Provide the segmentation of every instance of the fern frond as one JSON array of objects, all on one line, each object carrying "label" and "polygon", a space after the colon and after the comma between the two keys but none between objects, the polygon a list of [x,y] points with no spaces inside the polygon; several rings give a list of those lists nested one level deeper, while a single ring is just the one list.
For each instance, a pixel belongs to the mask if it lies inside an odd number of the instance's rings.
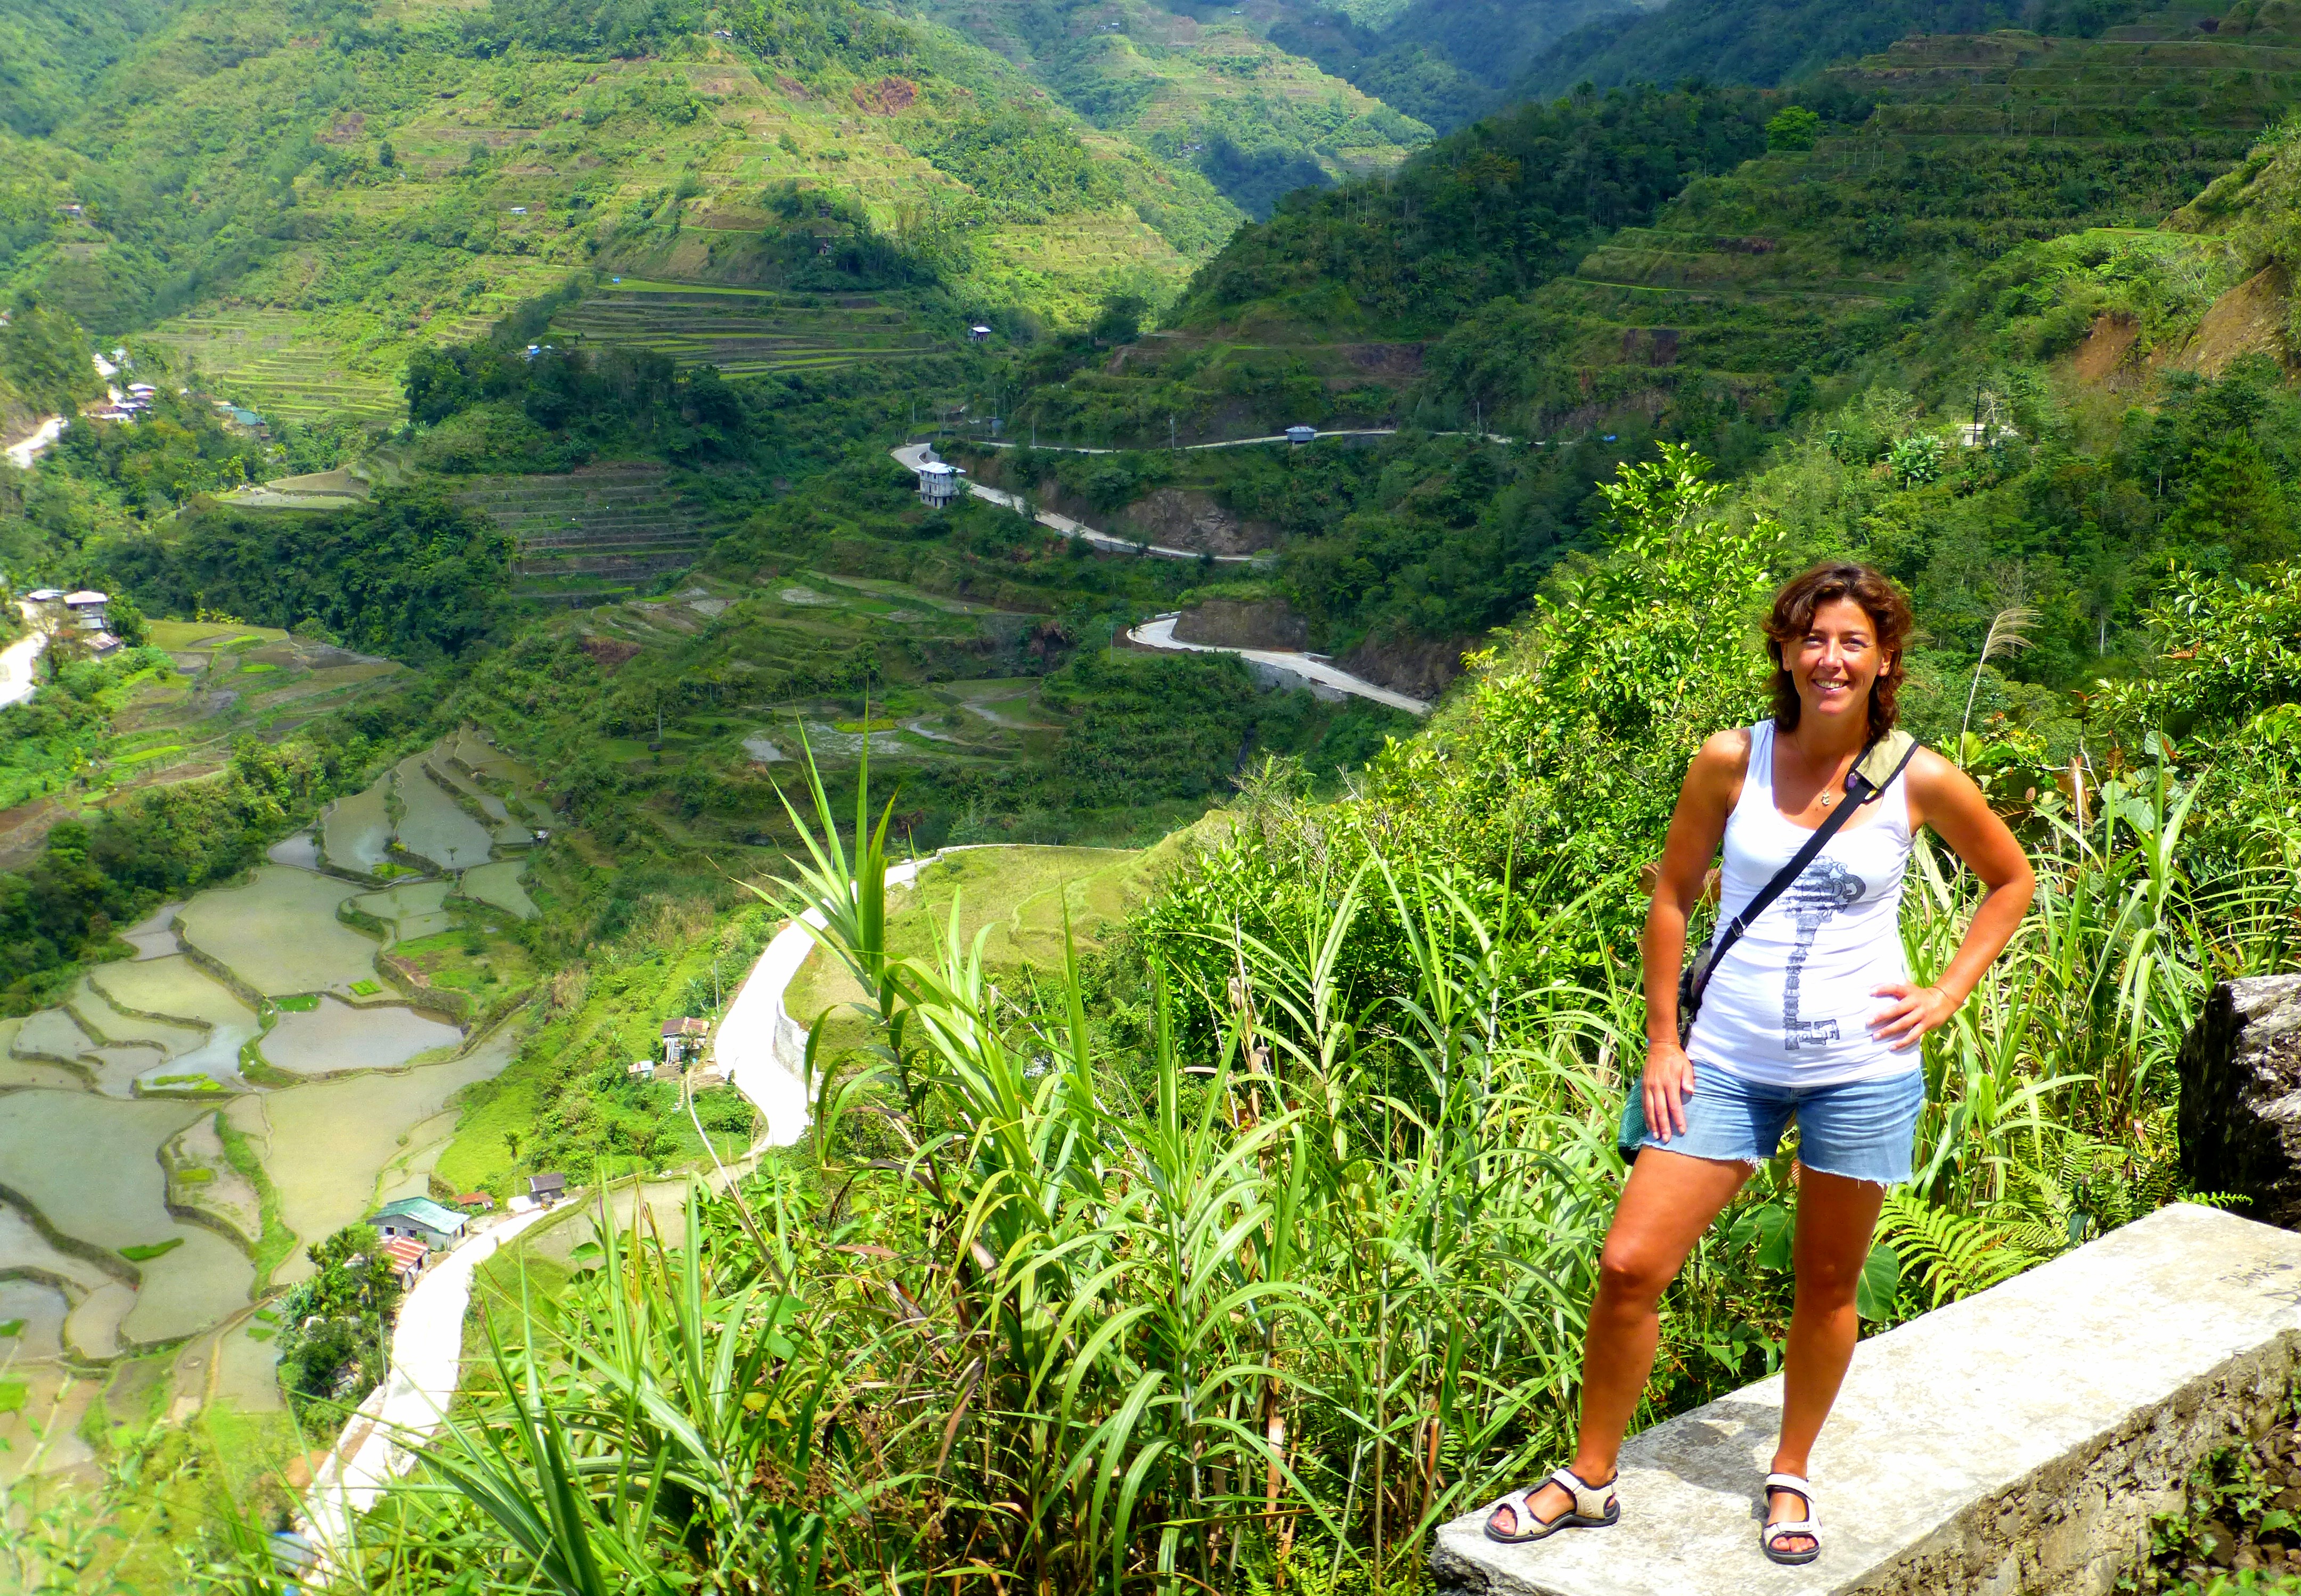
[{"label": "fern frond", "polygon": [[2045,1255],[2021,1245],[1998,1228],[1979,1218],[1934,1207],[1905,1191],[1888,1193],[1880,1216],[1880,1233],[1903,1258],[1905,1277],[1916,1276],[1924,1280],[1934,1308],[1977,1293],[2027,1270]]}]

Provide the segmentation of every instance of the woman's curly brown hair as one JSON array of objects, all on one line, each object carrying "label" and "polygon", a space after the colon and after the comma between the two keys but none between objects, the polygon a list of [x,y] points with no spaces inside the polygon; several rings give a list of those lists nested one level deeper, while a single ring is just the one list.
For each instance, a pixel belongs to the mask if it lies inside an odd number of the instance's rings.
[{"label": "woman's curly brown hair", "polygon": [[1783,732],[1795,731],[1803,707],[1791,673],[1784,663],[1784,647],[1804,638],[1820,606],[1841,599],[1855,602],[1870,618],[1887,663],[1874,683],[1868,707],[1869,742],[1874,743],[1893,729],[1897,718],[1897,691],[1905,676],[1904,646],[1914,624],[1911,608],[1896,586],[1875,569],[1853,562],[1828,562],[1813,567],[1788,582],[1776,595],[1764,625],[1768,652],[1776,668],[1772,685],[1775,724]]}]

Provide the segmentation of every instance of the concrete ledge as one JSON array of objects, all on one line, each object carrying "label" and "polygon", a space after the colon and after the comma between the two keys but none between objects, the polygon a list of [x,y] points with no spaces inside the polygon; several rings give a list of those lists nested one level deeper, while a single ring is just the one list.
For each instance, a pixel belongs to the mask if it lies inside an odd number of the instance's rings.
[{"label": "concrete ledge", "polygon": [[1825,1547],[1818,1562],[1797,1569],[1769,1564],[1758,1547],[1759,1492],[1779,1418],[1778,1375],[1634,1437],[1621,1458],[1622,1523],[1512,1549],[1485,1540],[1480,1515],[1465,1516],[1440,1530],[1430,1560],[1441,1588],[1506,1596],[1694,1596],[1701,1592],[1866,1593],[1974,1592],[1987,1596],[2106,1592],[2146,1551],[2151,1517],[2178,1504],[2183,1476],[2206,1453],[2269,1425],[2301,1360],[2301,1235],[2191,1205],[2175,1205],[1996,1288],[1862,1342],[1813,1464]]}]

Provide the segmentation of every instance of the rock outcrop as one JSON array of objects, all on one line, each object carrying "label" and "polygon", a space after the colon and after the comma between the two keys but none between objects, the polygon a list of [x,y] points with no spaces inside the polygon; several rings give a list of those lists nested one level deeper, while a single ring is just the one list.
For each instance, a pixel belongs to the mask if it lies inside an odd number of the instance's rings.
[{"label": "rock outcrop", "polygon": [[1179,614],[1173,634],[1179,640],[1228,648],[1301,651],[1308,645],[1308,623],[1282,600],[1253,602],[1205,600]]},{"label": "rock outcrop", "polygon": [[2247,1199],[2246,1216],[2288,1229],[2301,1230],[2301,974],[2240,979],[2218,984],[2181,1047],[2177,1065],[2180,1082],[2179,1129],[2184,1177],[2197,1192],[2233,1193]]}]

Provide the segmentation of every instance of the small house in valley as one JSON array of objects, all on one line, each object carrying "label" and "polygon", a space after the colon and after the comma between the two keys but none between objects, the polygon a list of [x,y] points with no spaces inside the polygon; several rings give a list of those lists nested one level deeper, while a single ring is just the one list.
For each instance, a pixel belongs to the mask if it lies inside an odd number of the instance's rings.
[{"label": "small house in valley", "polygon": [[403,1236],[382,1242],[381,1254],[390,1261],[394,1276],[403,1290],[412,1288],[429,1258],[429,1249],[422,1241],[413,1237]]},{"label": "small house in valley", "polygon": [[63,600],[64,606],[71,613],[77,625],[84,631],[103,631],[106,624],[106,608],[109,599],[108,593],[85,589],[66,594]]},{"label": "small house in valley", "polygon": [[547,1207],[551,1206],[565,1196],[566,1183],[564,1173],[547,1172],[528,1177],[528,1196],[537,1204]]},{"label": "small house in valley", "polygon": [[469,1224],[467,1216],[426,1198],[407,1198],[386,1205],[369,1221],[386,1242],[403,1238],[416,1240],[429,1248],[445,1249],[462,1238]]},{"label": "small house in valley", "polygon": [[696,1017],[688,1016],[665,1020],[661,1031],[665,1064],[676,1069],[701,1056],[709,1031],[708,1022]]},{"label": "small house in valley", "polygon": [[490,1213],[495,1209],[495,1200],[491,1194],[482,1191],[461,1193],[456,1199],[457,1206],[473,1214]]},{"label": "small house in valley", "polygon": [[939,461],[925,460],[916,467],[921,500],[931,507],[944,507],[958,496],[961,485],[959,480],[965,473],[961,469]]}]

